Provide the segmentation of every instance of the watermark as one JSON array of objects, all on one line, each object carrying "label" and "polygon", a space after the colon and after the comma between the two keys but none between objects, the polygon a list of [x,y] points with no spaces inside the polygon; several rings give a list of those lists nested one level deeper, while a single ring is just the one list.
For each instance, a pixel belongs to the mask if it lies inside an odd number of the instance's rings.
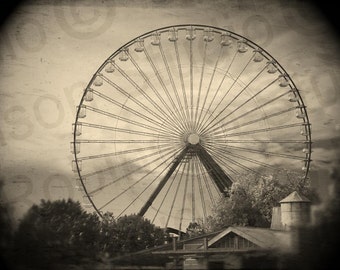
[{"label": "watermark", "polygon": [[243,23],[242,29],[243,31],[243,35],[251,40],[253,40],[260,46],[264,48],[269,46],[272,42],[274,38],[274,32],[271,25],[267,19],[264,16],[260,15],[254,15],[247,17]]},{"label": "watermark", "polygon": [[44,197],[51,200],[60,199],[60,197],[67,198],[71,198],[75,197],[75,186],[74,182],[64,175],[58,174],[51,174],[43,181],[43,185],[42,185]]},{"label": "watermark", "polygon": [[45,30],[41,23],[37,20],[32,18],[28,18],[23,21],[19,21],[17,25],[16,38],[17,43],[20,47],[22,49],[27,52],[31,52],[31,53],[40,51],[46,44],[47,40],[47,38]]},{"label": "watermark", "polygon": [[[8,133],[13,139],[18,140],[23,140],[29,137],[33,134],[34,126],[33,122],[27,117],[27,112],[25,108],[16,104],[5,111],[3,116],[6,123],[6,124],[10,126],[10,130]],[[1,136],[3,139],[2,144],[5,144],[5,137]]]},{"label": "watermark", "polygon": [[[40,181],[36,179],[33,181],[31,176],[20,174],[16,174],[11,176],[4,176],[4,192],[3,196],[7,204],[22,204],[28,207],[30,207],[33,203],[37,203],[35,198],[33,196],[34,193],[38,192],[43,194],[42,198],[49,200],[55,200],[67,198],[75,198],[75,181],[69,178],[65,175],[59,174],[50,174],[40,180]],[[41,187],[41,191],[35,189],[38,187]],[[37,186],[36,184],[38,181],[41,185]]]},{"label": "watermark", "polygon": [[81,5],[79,5],[79,2],[70,0],[66,5],[61,5],[57,3],[60,1],[56,1],[54,7],[54,14],[58,24],[64,32],[65,32],[70,36],[82,40],[91,39],[103,34],[106,31],[110,29],[115,18],[116,13],[114,1],[103,1],[99,2],[89,1],[83,1]]},{"label": "watermark", "polygon": [[[33,203],[31,196],[33,192],[34,185],[32,180],[29,176],[25,175],[18,174],[11,177],[5,181],[3,182],[5,183],[4,188],[5,191],[3,195],[4,196],[7,203],[12,204],[24,204],[27,206],[31,206]],[[15,192],[10,192],[8,191],[15,188]]]},{"label": "watermark", "polygon": [[4,61],[6,59],[14,60],[18,60],[21,52],[32,54],[36,53],[40,51],[46,46],[48,39],[45,28],[39,20],[32,18],[28,18],[16,21],[13,27],[17,31],[10,33],[7,29],[3,29],[1,35],[1,43],[0,43],[2,51],[0,55],[0,61]]}]

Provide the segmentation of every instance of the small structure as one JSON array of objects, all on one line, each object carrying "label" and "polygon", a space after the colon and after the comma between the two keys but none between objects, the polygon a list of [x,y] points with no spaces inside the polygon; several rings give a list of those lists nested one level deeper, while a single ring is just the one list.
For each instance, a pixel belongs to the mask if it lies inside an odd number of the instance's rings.
[{"label": "small structure", "polygon": [[296,229],[299,227],[308,225],[311,221],[311,202],[309,199],[295,191],[280,201],[280,207],[273,207],[272,214],[271,229],[276,230],[289,230]]},{"label": "small structure", "polygon": [[311,201],[304,196],[300,195],[298,192],[294,191],[287,197],[280,201],[281,213],[281,219],[282,229],[287,230],[292,229],[296,227],[308,225],[311,220],[311,213],[310,209]]}]

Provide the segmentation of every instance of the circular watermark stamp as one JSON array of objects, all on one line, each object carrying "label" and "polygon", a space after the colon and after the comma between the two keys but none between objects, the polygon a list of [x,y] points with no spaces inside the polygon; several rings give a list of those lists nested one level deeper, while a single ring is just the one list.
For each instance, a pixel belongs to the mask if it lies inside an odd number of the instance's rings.
[{"label": "circular watermark stamp", "polygon": [[79,39],[83,40],[90,39],[94,38],[102,34],[111,27],[114,20],[116,11],[114,1],[97,2],[91,1],[84,1],[80,6],[78,1],[66,1],[68,2],[65,6],[58,3],[60,1],[55,1],[54,10],[54,14],[57,22],[64,32],[73,37]]}]

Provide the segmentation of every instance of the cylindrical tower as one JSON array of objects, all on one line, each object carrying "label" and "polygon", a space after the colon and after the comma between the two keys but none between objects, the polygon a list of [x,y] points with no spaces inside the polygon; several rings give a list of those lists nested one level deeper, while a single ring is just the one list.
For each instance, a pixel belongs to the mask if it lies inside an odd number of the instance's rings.
[{"label": "cylindrical tower", "polygon": [[281,209],[281,218],[282,228],[285,230],[290,230],[290,229],[306,225],[310,222],[311,217],[310,212],[310,206],[311,202],[309,199],[295,191],[280,201]]}]

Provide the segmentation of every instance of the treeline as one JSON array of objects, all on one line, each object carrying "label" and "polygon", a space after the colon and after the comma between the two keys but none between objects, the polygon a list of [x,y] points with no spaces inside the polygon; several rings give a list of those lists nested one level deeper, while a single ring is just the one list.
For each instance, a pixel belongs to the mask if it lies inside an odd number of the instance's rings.
[{"label": "treeline", "polygon": [[155,226],[148,220],[137,215],[123,216],[117,219],[110,213],[105,213],[103,220],[93,213],[87,213],[77,201],[69,200],[48,201],[42,200],[39,205],[33,205],[24,216],[14,233],[11,228],[9,212],[3,204],[1,210],[1,250],[2,262],[1,269],[45,269],[95,269],[101,264],[105,264],[105,260],[117,256],[145,249],[164,244],[165,232],[160,228]]}]

